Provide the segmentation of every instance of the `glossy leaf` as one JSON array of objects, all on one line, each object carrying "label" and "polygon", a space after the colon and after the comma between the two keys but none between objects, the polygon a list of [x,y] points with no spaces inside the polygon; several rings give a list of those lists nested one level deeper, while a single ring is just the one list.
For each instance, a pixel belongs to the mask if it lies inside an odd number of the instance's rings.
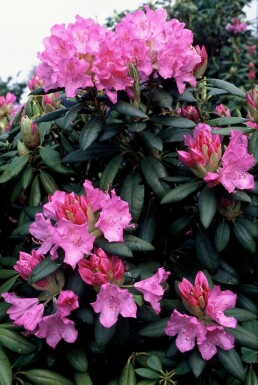
[{"label": "glossy leaf", "polygon": [[76,372],[75,371],[74,378],[75,385],[93,385],[92,381],[88,373],[84,373]]},{"label": "glossy leaf", "polygon": [[24,372],[25,377],[29,379],[33,384],[38,385],[74,385],[71,381],[62,375],[46,369],[31,369]]},{"label": "glossy leaf", "polygon": [[41,183],[47,193],[53,195],[56,190],[58,190],[58,186],[54,178],[48,173],[44,171],[41,171],[39,175]]},{"label": "glossy leaf", "polygon": [[245,370],[242,364],[242,362],[239,355],[238,354],[235,349],[225,350],[218,348],[217,355],[218,358],[222,366],[226,369],[227,373],[229,373],[233,375],[233,376],[241,381],[244,381],[245,377]]},{"label": "glossy leaf", "polygon": [[189,217],[184,216],[184,217],[177,218],[176,220],[172,222],[170,226],[170,230],[171,234],[175,235],[181,232],[182,231],[189,225],[191,221]]},{"label": "glossy leaf", "polygon": [[134,369],[133,365],[129,362],[127,362],[123,369],[119,378],[119,380],[118,384],[121,385],[136,385],[136,378]]},{"label": "glossy leaf", "polygon": [[148,119],[148,116],[142,111],[135,107],[131,104],[121,100],[120,100],[115,104],[114,104],[110,102],[110,108],[115,111],[119,112],[120,114],[128,116],[141,118],[146,119]]},{"label": "glossy leaf", "polygon": [[170,318],[165,318],[149,323],[148,325],[141,329],[140,329],[139,333],[141,336],[150,337],[155,337],[155,338],[164,336],[166,335],[164,329],[166,326],[169,319]]},{"label": "glossy leaf", "polygon": [[188,361],[192,371],[196,378],[198,378],[202,373],[206,365],[206,361],[201,357],[200,353],[195,350],[194,350],[189,354]]},{"label": "glossy leaf", "polygon": [[49,168],[58,173],[65,174],[69,174],[73,173],[71,169],[68,167],[61,164],[61,158],[60,153],[52,148],[48,147],[41,147],[39,151],[41,157],[43,161]]},{"label": "glossy leaf", "polygon": [[253,253],[256,251],[256,243],[252,235],[243,225],[240,221],[236,219],[233,224],[234,225],[233,230],[234,228],[234,233],[237,239],[242,246],[247,250]]},{"label": "glossy leaf", "polygon": [[203,267],[207,269],[209,273],[214,274],[212,273],[216,273],[219,267],[219,257],[218,253],[212,243],[209,234],[203,229],[197,228],[195,239],[197,256]]},{"label": "glossy leaf", "polygon": [[216,79],[207,79],[207,83],[215,87],[226,91],[230,94],[233,95],[238,96],[245,99],[246,97],[246,93],[231,83],[224,80]]},{"label": "glossy leaf", "polygon": [[251,364],[253,363],[254,364],[257,362],[258,358],[258,349],[256,352],[255,350],[243,347],[241,349],[242,357],[241,357],[243,362],[245,362]]},{"label": "glossy leaf", "polygon": [[31,166],[29,164],[28,167],[23,171],[21,179],[21,185],[24,190],[28,189],[27,188],[30,184],[32,180],[33,176],[33,171]]},{"label": "glossy leaf", "polygon": [[4,351],[0,348],[0,385],[12,385],[12,381],[13,377],[12,368],[8,358]]},{"label": "glossy leaf", "polygon": [[14,352],[21,354],[28,354],[36,350],[36,345],[33,343],[27,338],[23,336],[17,332],[3,328],[0,328],[0,344],[5,347]]},{"label": "glossy leaf", "polygon": [[18,278],[18,276],[16,275],[13,277],[12,277],[6,281],[1,285],[0,286],[0,295],[4,293],[4,292],[8,292],[13,286],[14,285]]},{"label": "glossy leaf", "polygon": [[112,255],[117,255],[123,257],[132,257],[133,255],[131,250],[125,243],[119,242],[109,242],[104,238],[97,238],[94,243],[96,245],[101,248],[108,253]]},{"label": "glossy leaf", "polygon": [[139,136],[140,138],[148,148],[160,151],[160,153],[163,149],[163,145],[162,140],[150,132],[140,132]]},{"label": "glossy leaf", "polygon": [[31,284],[39,281],[45,278],[53,273],[60,268],[61,264],[49,258],[45,258],[38,264],[35,267],[32,271],[29,277],[28,282]]},{"label": "glossy leaf", "polygon": [[118,156],[113,158],[106,166],[101,176],[99,185],[100,189],[104,191],[111,190],[115,178],[121,166],[123,159],[120,155]]},{"label": "glossy leaf", "polygon": [[229,332],[233,335],[237,344],[244,347],[255,350],[258,350],[258,338],[257,331],[254,333],[248,330],[242,326],[238,325],[235,329],[229,328],[227,328]]},{"label": "glossy leaf", "polygon": [[201,191],[199,196],[198,203],[200,218],[202,224],[204,228],[208,228],[216,212],[216,204],[217,206],[216,198],[215,194],[213,190],[207,186],[204,186],[204,187]]},{"label": "glossy leaf", "polygon": [[157,355],[151,354],[149,358],[147,360],[147,364],[149,368],[158,372],[162,370],[162,364],[160,359]]},{"label": "glossy leaf", "polygon": [[220,223],[219,224],[216,229],[215,234],[215,240],[214,238],[216,248],[218,252],[219,252],[223,251],[228,244],[230,237],[230,228],[227,222],[225,221],[224,221]]},{"label": "glossy leaf", "polygon": [[257,319],[257,314],[251,312],[247,310],[239,308],[233,308],[231,309],[226,309],[224,313],[225,315],[233,317],[239,322],[248,321],[252,320]]},{"label": "glossy leaf", "polygon": [[88,362],[87,357],[84,351],[81,349],[77,347],[69,347],[66,352],[66,357],[70,365],[77,371],[82,373],[87,372],[88,368]]},{"label": "glossy leaf", "polygon": [[25,154],[27,155],[17,156],[15,156],[12,160],[7,166],[5,170],[1,176],[0,177],[0,184],[8,181],[16,176],[20,174],[23,169],[28,162],[29,160],[29,154]]},{"label": "glossy leaf", "polygon": [[154,250],[154,246],[150,243],[144,240],[133,235],[125,235],[124,237],[124,241],[127,246],[133,251],[137,251],[141,252],[152,251]]},{"label": "glossy leaf", "polygon": [[127,201],[129,206],[129,210],[132,216],[133,221],[137,222],[140,216],[143,207],[144,199],[144,193],[145,189],[140,173],[136,170],[132,170],[126,177],[124,181],[122,186],[120,195],[121,199]]},{"label": "glossy leaf", "polygon": [[217,126],[219,127],[224,126],[244,123],[248,121],[248,119],[237,117],[220,117],[207,121],[206,123],[211,126]]},{"label": "glossy leaf", "polygon": [[248,145],[248,152],[252,154],[255,158],[256,162],[258,161],[258,130],[255,130],[252,134],[249,140]]},{"label": "glossy leaf", "polygon": [[47,122],[52,121],[64,116],[64,115],[70,110],[65,108],[63,109],[52,111],[44,115],[43,115],[35,121],[38,124],[43,122]]},{"label": "glossy leaf", "polygon": [[163,116],[165,117],[155,117],[151,119],[154,122],[168,127],[187,128],[194,128],[196,125],[196,123],[186,118],[178,117],[167,117]]},{"label": "glossy leaf", "polygon": [[80,134],[80,148],[84,151],[94,142],[100,133],[102,129],[103,123],[101,118],[97,116],[95,116],[85,124]]},{"label": "glossy leaf", "polygon": [[28,201],[28,205],[32,207],[39,206],[41,201],[41,193],[40,189],[39,176],[36,176],[33,181],[31,185],[30,193]]},{"label": "glossy leaf", "polygon": [[141,168],[145,179],[149,186],[156,195],[161,198],[165,195],[169,188],[168,186],[161,178],[167,177],[168,175],[166,168],[164,167],[162,163],[153,158],[149,156],[147,156],[147,157],[141,160]]},{"label": "glossy leaf", "polygon": [[160,375],[160,374],[153,370],[146,368],[139,368],[134,371],[140,376],[144,378],[151,379],[155,379],[157,380],[161,378]]},{"label": "glossy leaf", "polygon": [[194,180],[194,181],[180,185],[174,188],[165,195],[161,201],[161,204],[166,204],[171,203],[178,202],[189,196],[192,193],[197,190],[202,182]]}]

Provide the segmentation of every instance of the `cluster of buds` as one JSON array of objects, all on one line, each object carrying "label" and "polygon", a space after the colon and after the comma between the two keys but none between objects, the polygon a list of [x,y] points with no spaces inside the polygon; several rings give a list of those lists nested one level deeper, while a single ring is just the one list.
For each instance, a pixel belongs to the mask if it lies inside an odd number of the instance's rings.
[{"label": "cluster of buds", "polygon": [[6,96],[0,96],[0,134],[4,132],[8,132],[10,129],[11,123],[15,115],[16,111],[16,109],[14,105],[16,101],[16,97],[15,95],[11,93],[7,93]]},{"label": "cluster of buds", "polygon": [[222,197],[221,196],[218,205],[218,209],[221,214],[225,219],[229,220],[233,220],[240,216],[243,213],[241,209],[241,201],[234,200]]},{"label": "cluster of buds", "polygon": [[247,28],[247,24],[239,19],[240,18],[233,18],[232,23],[228,24],[226,27],[227,32],[234,34],[239,34],[237,33],[245,32]]},{"label": "cluster of buds", "polygon": [[250,62],[248,65],[248,78],[250,81],[254,81],[256,78],[256,71],[254,63]]}]

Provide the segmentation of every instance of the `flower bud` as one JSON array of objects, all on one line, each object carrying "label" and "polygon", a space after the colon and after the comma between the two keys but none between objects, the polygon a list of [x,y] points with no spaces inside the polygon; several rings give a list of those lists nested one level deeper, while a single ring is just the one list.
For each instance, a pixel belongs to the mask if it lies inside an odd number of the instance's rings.
[{"label": "flower bud", "polygon": [[201,46],[203,47],[201,49],[199,45],[197,45],[194,47],[197,53],[201,58],[201,62],[195,65],[193,73],[194,77],[197,79],[201,78],[204,74],[206,70],[207,66],[207,61],[208,57],[207,52],[205,46]]},{"label": "flower bud", "polygon": [[28,154],[30,152],[28,148],[24,145],[24,143],[19,140],[18,139],[17,145],[17,149],[19,157],[20,156]]},{"label": "flower bud", "polygon": [[256,85],[254,89],[253,89],[249,92],[246,93],[246,97],[247,105],[249,113],[256,123],[258,123],[258,85]]},{"label": "flower bud", "polygon": [[43,95],[42,99],[42,103],[43,111],[46,113],[54,111],[60,108],[61,103],[59,99],[58,101],[59,95],[59,93],[50,93],[52,94]]},{"label": "flower bud", "polygon": [[229,220],[233,220],[240,216],[243,212],[241,210],[241,202],[239,201],[229,199],[222,197],[221,197],[219,202],[218,209],[221,214],[225,219]]},{"label": "flower bud", "polygon": [[33,149],[39,145],[40,143],[40,138],[37,127],[36,123],[32,121],[29,117],[25,116],[27,117],[22,117],[21,122],[21,136],[23,141],[25,145],[28,149]]}]

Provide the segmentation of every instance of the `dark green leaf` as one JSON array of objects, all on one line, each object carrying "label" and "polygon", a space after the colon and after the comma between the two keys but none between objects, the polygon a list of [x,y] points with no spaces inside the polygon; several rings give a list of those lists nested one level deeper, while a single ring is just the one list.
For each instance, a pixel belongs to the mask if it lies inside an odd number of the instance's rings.
[{"label": "dark green leaf", "polygon": [[146,368],[139,368],[134,371],[140,376],[144,378],[151,379],[155,379],[157,380],[161,378],[160,375],[160,374],[153,370]]},{"label": "dark green leaf", "polygon": [[[211,126],[218,126],[218,127],[230,125],[235,124],[243,123],[248,121],[248,119],[237,117],[219,117],[221,118],[216,118],[205,122]],[[217,132],[216,130],[213,132]]]},{"label": "dark green leaf", "polygon": [[93,384],[90,377],[88,373],[84,373],[76,372],[75,371],[74,378],[75,385],[93,385]]},{"label": "dark green leaf", "polygon": [[190,372],[191,370],[191,368],[189,364],[188,360],[182,360],[176,367],[174,370],[175,375],[183,375]]},{"label": "dark green leaf", "polygon": [[0,344],[12,351],[21,354],[27,354],[31,353],[36,350],[36,345],[20,334],[19,333],[12,330],[8,330],[7,328],[0,328]]},{"label": "dark green leaf", "polygon": [[161,108],[165,108],[170,109],[173,101],[171,94],[163,90],[162,91],[156,88],[153,88],[150,93],[151,102],[155,105],[159,106]]},{"label": "dark green leaf", "polygon": [[213,189],[211,189],[206,185],[201,191],[199,197],[198,203],[200,218],[200,220],[204,228],[208,228],[216,212],[216,204],[217,206],[216,197]]},{"label": "dark green leaf", "polygon": [[21,185],[24,190],[28,189],[27,188],[30,184],[32,180],[33,176],[33,170],[31,166],[29,164],[28,167],[23,171],[21,179]]},{"label": "dark green leaf", "polygon": [[239,325],[234,329],[230,328],[226,329],[234,336],[235,340],[236,343],[241,346],[255,350],[258,350],[258,336],[257,331],[256,329],[256,333],[254,333]]},{"label": "dark green leaf", "polygon": [[208,84],[220,89],[227,91],[228,93],[233,95],[238,96],[245,99],[246,97],[246,93],[238,88],[234,85],[224,80],[216,79],[207,79],[207,82]]},{"label": "dark green leaf", "polygon": [[173,222],[172,222],[170,226],[170,230],[171,234],[175,235],[182,231],[189,225],[191,221],[189,217],[184,216],[177,219]]},{"label": "dark green leaf", "polygon": [[105,167],[101,176],[99,185],[100,189],[104,191],[111,190],[114,180],[121,166],[123,159],[120,155],[115,157],[114,157]]},{"label": "dark green leaf", "polygon": [[255,314],[247,310],[239,308],[233,308],[231,309],[226,309],[224,313],[227,316],[234,317],[238,322],[248,321],[252,320],[257,319],[257,314]]},{"label": "dark green leaf", "polygon": [[242,357],[242,361],[251,364],[255,364],[257,362],[258,358],[258,351],[255,351],[255,350],[243,347],[241,349]]},{"label": "dark green leaf", "polygon": [[25,377],[27,377],[33,384],[38,385],[73,385],[73,384],[70,380],[63,376],[59,374],[49,370],[43,369],[31,369],[24,372]]},{"label": "dark green leaf", "polygon": [[83,102],[79,102],[68,110],[65,115],[62,122],[62,128],[69,131],[72,130],[72,127],[74,123],[75,118],[76,118],[79,111],[84,107],[85,103]]},{"label": "dark green leaf", "polygon": [[12,368],[7,356],[6,355],[2,349],[0,347],[0,385],[12,385],[12,381],[13,377]]},{"label": "dark green leaf", "polygon": [[154,250],[154,246],[150,243],[144,240],[133,235],[125,235],[124,237],[124,241],[127,246],[133,251],[137,251],[141,252],[152,251]]},{"label": "dark green leaf", "polygon": [[0,295],[10,290],[16,281],[17,281],[18,277],[16,274],[14,277],[12,277],[8,280],[3,283],[0,287]]},{"label": "dark green leaf", "polygon": [[43,259],[39,264],[38,263],[32,271],[27,282],[31,284],[39,281],[45,278],[53,273],[60,268],[61,264],[47,257],[48,258]]},{"label": "dark green leaf", "polygon": [[132,252],[128,246],[124,243],[120,242],[109,242],[104,238],[97,238],[94,243],[105,251],[110,254],[117,255],[123,257],[131,257],[133,256]]},{"label": "dark green leaf", "polygon": [[106,156],[109,156],[114,155],[120,152],[119,148],[114,146],[96,143],[93,143],[92,145],[88,147],[86,151],[82,151],[81,149],[73,151],[63,158],[62,163],[68,163],[81,162],[89,160],[102,158]]},{"label": "dark green leaf", "polygon": [[98,319],[95,323],[95,340],[101,349],[107,345],[112,339],[114,336],[116,329],[116,324],[108,328],[104,327],[100,322]]},{"label": "dark green leaf", "polygon": [[192,134],[192,131],[188,129],[181,128],[177,128],[173,127],[174,128],[168,128],[163,130],[159,133],[159,137],[161,138],[163,142],[180,142],[184,141],[184,136],[187,134]]},{"label": "dark green leaf", "polygon": [[12,160],[7,166],[5,170],[1,176],[0,177],[0,184],[8,181],[16,176],[20,174],[23,169],[28,162],[29,160],[29,154],[25,154],[27,155],[17,156],[15,156]]},{"label": "dark green leaf", "polygon": [[249,149],[248,147],[248,152],[254,155],[257,163],[258,159],[258,130],[255,130],[251,135],[251,136],[248,143]]},{"label": "dark green leaf", "polygon": [[170,318],[164,318],[157,321],[150,323],[139,331],[139,334],[146,337],[161,337],[166,335],[164,329],[166,326],[169,319]]},{"label": "dark green leaf", "polygon": [[251,220],[247,218],[242,216],[237,219],[238,223],[239,223],[254,237],[258,237],[258,223]]},{"label": "dark green leaf", "polygon": [[220,252],[223,250],[224,250],[228,243],[230,238],[230,228],[227,222],[226,221],[222,221],[224,222],[219,223],[215,233],[215,245],[218,252]]},{"label": "dark green leaf", "polygon": [[43,122],[47,122],[52,121],[64,116],[69,110],[70,109],[63,108],[65,109],[55,110],[57,111],[52,111],[44,115],[43,115],[38,119],[35,122],[38,124]]},{"label": "dark green leaf", "polygon": [[115,104],[114,104],[110,102],[110,108],[115,111],[119,112],[121,114],[128,116],[136,117],[146,119],[148,119],[148,117],[144,112],[133,106],[133,105],[121,100],[120,100]]},{"label": "dark green leaf", "polygon": [[41,194],[39,180],[39,176],[37,175],[33,180],[30,191],[30,193],[28,201],[28,205],[32,207],[39,206],[41,201]]},{"label": "dark green leaf", "polygon": [[256,243],[253,237],[238,219],[237,219],[233,222],[234,228],[233,226],[235,236],[241,245],[247,250],[253,253],[256,251]]},{"label": "dark green leaf", "polygon": [[200,376],[202,373],[206,365],[206,362],[195,349],[189,354],[188,361],[192,371],[196,378]]},{"label": "dark green leaf", "polygon": [[223,135],[225,136],[230,135],[231,131],[240,131],[244,134],[247,134],[251,132],[252,130],[248,127],[245,126],[241,127],[231,126],[233,127],[225,127],[217,129],[215,129],[211,132],[214,134],[218,134]]},{"label": "dark green leaf", "polygon": [[207,231],[200,229],[202,228],[197,228],[195,240],[196,244],[196,248],[197,256],[203,267],[207,269],[209,273],[213,274],[216,273],[219,267],[219,256],[210,239],[210,237]]},{"label": "dark green leaf", "polygon": [[149,156],[141,160],[141,168],[145,179],[149,186],[156,195],[161,198],[164,196],[169,189],[169,187],[161,178],[167,177],[168,175],[167,171],[161,162],[160,162],[153,158]]},{"label": "dark green leaf", "polygon": [[17,272],[14,270],[0,269],[0,279],[7,279],[9,278],[17,275]]},{"label": "dark green leaf", "polygon": [[71,366],[77,371],[82,373],[87,371],[88,369],[88,362],[87,357],[84,351],[81,349],[77,347],[69,347],[66,351],[66,357]]},{"label": "dark green leaf", "polygon": [[162,370],[162,364],[160,359],[157,355],[151,354],[149,358],[147,360],[147,364],[149,368],[153,370],[158,371],[158,372]]},{"label": "dark green leaf", "polygon": [[160,153],[163,149],[163,145],[162,140],[150,132],[140,132],[139,135],[140,139],[143,141],[148,148],[160,151]]},{"label": "dark green leaf", "polygon": [[233,376],[241,381],[244,381],[245,377],[245,370],[242,364],[242,362],[238,354],[235,349],[225,350],[218,348],[217,355],[218,358],[222,366],[225,368],[227,372],[233,375]]},{"label": "dark green leaf", "polygon": [[165,204],[177,202],[182,200],[198,189],[202,181],[198,181],[194,180],[194,181],[180,185],[176,187],[171,190],[165,195],[161,201],[161,204]]},{"label": "dark green leaf", "polygon": [[73,173],[71,169],[68,167],[61,164],[61,157],[58,151],[54,150],[53,148],[47,147],[41,147],[39,151],[41,157],[43,161],[49,168],[58,173],[65,174],[69,174]]},{"label": "dark green leaf", "polygon": [[159,124],[170,127],[187,128],[194,128],[196,125],[196,123],[186,118],[178,117],[155,117],[150,119],[152,121]]},{"label": "dark green leaf", "polygon": [[29,234],[29,226],[34,222],[29,222],[27,223],[26,223],[17,227],[11,234],[13,236],[24,237]]},{"label": "dark green leaf", "polygon": [[120,376],[118,384],[121,385],[136,385],[136,378],[134,369],[133,365],[129,362],[127,362],[122,371]]},{"label": "dark green leaf", "polygon": [[90,120],[86,123],[81,132],[80,137],[80,148],[84,151],[93,143],[100,133],[102,129],[103,123],[101,118],[97,116],[95,116]]},{"label": "dark green leaf", "polygon": [[126,177],[123,183],[120,196],[122,200],[124,200],[128,202],[130,212],[134,221],[137,222],[140,216],[142,209],[144,201],[144,185],[141,176],[137,170],[132,170]]},{"label": "dark green leaf", "polygon": [[253,301],[248,297],[240,293],[239,292],[237,299],[237,303],[240,307],[252,312],[256,314],[258,314],[258,307],[254,301]]},{"label": "dark green leaf", "polygon": [[44,188],[47,193],[53,195],[56,190],[58,190],[58,186],[54,178],[49,174],[43,171],[41,171],[39,175],[41,183],[42,184]]},{"label": "dark green leaf", "polygon": [[249,367],[249,368],[246,375],[245,385],[258,385],[258,378],[256,374],[255,369],[254,369],[251,367]]},{"label": "dark green leaf", "polygon": [[137,231],[137,236],[141,237],[140,238],[146,240],[144,241],[152,242],[155,233],[156,223],[156,219],[154,209],[152,204],[151,201],[141,217]]}]

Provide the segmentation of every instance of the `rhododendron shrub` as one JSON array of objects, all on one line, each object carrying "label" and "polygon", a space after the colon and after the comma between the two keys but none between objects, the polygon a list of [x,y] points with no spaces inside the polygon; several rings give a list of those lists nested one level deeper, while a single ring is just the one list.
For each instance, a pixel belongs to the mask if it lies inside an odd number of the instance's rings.
[{"label": "rhododendron shrub", "polygon": [[[29,84],[30,91],[27,102],[20,108],[8,130],[0,136],[0,190],[1,194],[0,231],[0,385],[27,384],[82,385],[88,383],[108,385],[207,384],[245,384],[256,378],[257,354],[257,236],[257,160],[256,96],[257,86],[248,91],[224,80],[205,77],[205,70],[210,66],[206,48],[201,44],[194,46],[193,32],[178,19],[169,19],[165,10],[146,7],[124,17],[113,31],[79,15],[73,23],[53,26],[49,36],[44,39],[44,50],[38,55],[41,62]],[[218,99],[219,95],[234,101],[235,109],[230,108]]]}]

